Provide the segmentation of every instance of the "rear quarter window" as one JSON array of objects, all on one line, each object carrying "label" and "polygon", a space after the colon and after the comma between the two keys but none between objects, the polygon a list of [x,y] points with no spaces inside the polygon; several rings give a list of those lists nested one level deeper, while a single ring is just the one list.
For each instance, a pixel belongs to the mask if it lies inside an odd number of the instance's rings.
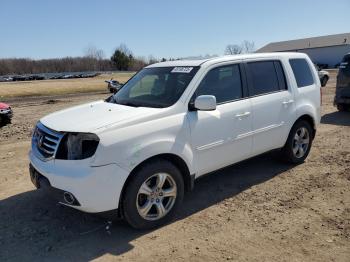
[{"label": "rear quarter window", "polygon": [[300,58],[296,59],[290,59],[289,62],[292,68],[297,84],[299,88],[312,85],[314,82],[312,72],[308,63],[305,59],[302,58],[298,59]]}]

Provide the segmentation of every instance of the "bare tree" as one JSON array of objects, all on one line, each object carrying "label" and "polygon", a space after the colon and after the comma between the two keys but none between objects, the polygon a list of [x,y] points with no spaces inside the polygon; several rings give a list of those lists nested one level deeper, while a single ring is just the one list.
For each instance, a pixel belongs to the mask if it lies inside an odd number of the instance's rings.
[{"label": "bare tree", "polygon": [[226,46],[225,50],[225,54],[228,55],[240,54],[247,53],[251,53],[255,51],[255,43],[252,41],[244,40],[240,45],[234,44],[230,44]]},{"label": "bare tree", "polygon": [[148,64],[152,64],[157,63],[160,61],[152,55],[149,55],[148,58]]},{"label": "bare tree", "polygon": [[115,49],[118,50],[125,54],[125,55],[130,56],[130,55],[133,56],[133,55],[132,51],[128,48],[126,44],[122,43],[119,45],[120,46]]},{"label": "bare tree", "polygon": [[225,51],[225,55],[229,55],[240,54],[242,53],[242,46],[234,44],[229,44],[228,46],[227,44]]},{"label": "bare tree", "polygon": [[255,50],[255,45],[254,41],[252,41],[244,40],[241,45],[242,47],[243,53],[253,53]]},{"label": "bare tree", "polygon": [[93,45],[89,45],[85,50],[84,52],[85,56],[84,54],[85,57],[93,58],[99,60],[100,60],[104,59],[105,55],[103,50],[102,49],[98,49],[97,47]]}]

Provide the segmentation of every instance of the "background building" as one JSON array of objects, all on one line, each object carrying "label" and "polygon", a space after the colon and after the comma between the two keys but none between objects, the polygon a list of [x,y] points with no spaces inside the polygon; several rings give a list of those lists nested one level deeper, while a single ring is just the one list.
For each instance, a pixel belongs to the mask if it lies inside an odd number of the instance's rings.
[{"label": "background building", "polygon": [[338,34],[294,40],[270,43],[255,52],[302,52],[308,54],[315,64],[324,65],[330,68],[336,67],[341,61],[343,57],[346,53],[350,53],[350,33],[346,33],[342,34]]}]

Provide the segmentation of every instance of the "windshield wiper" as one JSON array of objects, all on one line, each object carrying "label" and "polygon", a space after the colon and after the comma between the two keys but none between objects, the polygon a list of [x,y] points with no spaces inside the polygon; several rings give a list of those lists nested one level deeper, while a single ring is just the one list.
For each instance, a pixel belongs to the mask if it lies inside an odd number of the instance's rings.
[{"label": "windshield wiper", "polygon": [[120,101],[113,101],[113,103],[134,107],[143,107],[160,108],[164,108],[164,106],[163,104],[155,103],[145,103],[141,101],[134,101],[122,100]]},{"label": "windshield wiper", "polygon": [[128,101],[124,101],[126,102],[116,102],[116,104],[124,105],[134,107],[139,107],[141,106],[137,103],[132,102]]}]

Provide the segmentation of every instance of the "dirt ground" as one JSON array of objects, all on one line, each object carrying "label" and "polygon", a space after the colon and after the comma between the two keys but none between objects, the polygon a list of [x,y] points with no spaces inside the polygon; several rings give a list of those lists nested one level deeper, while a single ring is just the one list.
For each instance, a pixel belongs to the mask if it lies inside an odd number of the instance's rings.
[{"label": "dirt ground", "polygon": [[14,116],[13,123],[0,129],[0,261],[83,261],[92,260],[107,261],[111,260],[120,261],[250,261],[350,261],[350,113],[338,113],[332,104],[335,89],[334,72],[330,81],[323,91],[323,116],[310,155],[304,164],[293,166],[280,163],[276,158],[276,153],[269,153],[219,171],[196,181],[194,191],[187,195],[180,213],[174,222],[156,230],[148,231],[133,230],[122,221],[111,224],[101,218],[57,205],[39,190],[35,190],[29,179],[27,154],[30,144],[30,131],[40,117],[50,112],[84,102],[103,98],[107,95],[84,95],[52,98],[28,99],[13,102]]}]

